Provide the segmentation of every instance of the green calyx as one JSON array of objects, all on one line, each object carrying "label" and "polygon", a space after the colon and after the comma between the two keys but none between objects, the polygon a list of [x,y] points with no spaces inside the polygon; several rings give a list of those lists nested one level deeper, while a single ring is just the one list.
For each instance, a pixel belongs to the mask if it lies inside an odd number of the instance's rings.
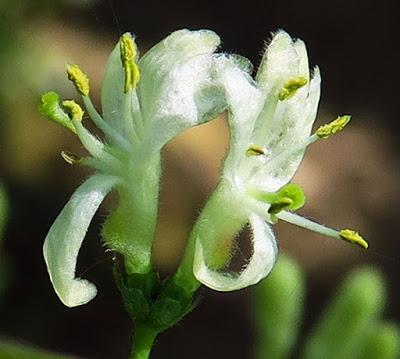
[{"label": "green calyx", "polygon": [[278,96],[279,100],[282,101],[290,98],[295,95],[298,89],[306,85],[308,82],[307,78],[299,76],[300,77],[295,77],[291,78],[284,83],[283,88],[279,91]]},{"label": "green calyx", "polygon": [[64,111],[59,102],[59,95],[55,92],[51,91],[42,95],[40,100],[39,111],[42,115],[46,116],[49,119],[65,127],[71,131],[76,134],[75,128],[68,114]]},{"label": "green calyx", "polygon": [[165,330],[173,326],[178,322],[193,309],[193,296],[187,293],[180,287],[175,284],[172,280],[160,281],[158,274],[152,271],[144,274],[133,274],[129,275],[121,271],[117,263],[114,269],[114,275],[123,299],[124,304],[127,311],[135,323],[142,323],[156,333],[160,333]]}]

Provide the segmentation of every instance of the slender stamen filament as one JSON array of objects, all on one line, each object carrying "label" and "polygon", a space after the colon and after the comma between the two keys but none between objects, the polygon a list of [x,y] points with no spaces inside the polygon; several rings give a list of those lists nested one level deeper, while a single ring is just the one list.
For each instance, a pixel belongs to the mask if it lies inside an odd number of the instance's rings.
[{"label": "slender stamen filament", "polygon": [[104,152],[104,144],[93,136],[82,124],[81,122],[74,119],[72,119],[75,128],[77,133],[77,135],[80,140],[82,144],[93,157],[101,158]]},{"label": "slender stamen filament", "polygon": [[107,123],[100,115],[97,111],[91,100],[90,96],[82,96],[83,101],[85,105],[87,111],[92,120],[98,128],[113,139],[125,150],[129,150],[130,146],[129,141],[125,138]]},{"label": "slender stamen filament", "polygon": [[[82,144],[86,149],[93,157],[106,165],[109,169],[112,168],[116,172],[121,172],[122,170],[121,165],[118,159],[109,153],[107,151],[104,144],[99,140],[84,127],[81,122],[76,120],[72,120],[74,125],[76,129],[77,135],[80,140]],[[83,164],[87,161],[82,161]]]},{"label": "slender stamen filament", "polygon": [[317,223],[293,213],[286,211],[282,211],[278,213],[277,212],[276,217],[287,222],[326,236],[356,244],[364,248],[368,248],[368,244],[357,232],[349,230],[343,230],[339,231],[325,226]]},{"label": "slender stamen filament", "polygon": [[276,156],[272,158],[271,164],[272,162],[275,167],[277,162],[289,158],[299,152],[302,151],[311,144],[318,140],[327,138],[343,130],[350,120],[351,117],[349,115],[339,116],[337,119],[326,125],[321,126],[313,135],[309,136],[307,140],[303,143],[299,145],[282,152]]},{"label": "slender stamen filament", "polygon": [[125,125],[126,132],[129,134],[131,139],[135,142],[139,140],[139,137],[135,130],[135,128],[133,120],[131,111],[132,105],[132,93],[133,92],[129,91],[128,92],[124,94],[124,99],[123,103],[124,109],[123,114]]}]

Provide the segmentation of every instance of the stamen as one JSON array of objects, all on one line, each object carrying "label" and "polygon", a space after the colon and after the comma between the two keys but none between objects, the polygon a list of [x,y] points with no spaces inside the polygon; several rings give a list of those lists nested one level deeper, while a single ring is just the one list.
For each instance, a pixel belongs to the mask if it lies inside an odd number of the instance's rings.
[{"label": "stamen", "polygon": [[327,124],[320,127],[315,131],[315,135],[321,138],[325,139],[343,130],[346,125],[348,124],[351,119],[351,115],[342,115],[344,116],[339,116],[333,121]]},{"label": "stamen", "polygon": [[325,139],[343,130],[350,120],[352,116],[348,115],[344,115],[342,116],[338,116],[338,118],[330,123],[329,123],[318,128],[314,134],[308,137],[306,141],[298,146],[293,148],[291,147],[288,149],[281,152],[275,156],[271,158],[271,164],[276,166],[279,161],[285,160],[291,156],[301,151],[304,151],[306,147],[320,139]]},{"label": "stamen", "polygon": [[265,156],[269,154],[269,152],[267,148],[256,145],[251,145],[246,151],[246,155],[247,157],[258,156]]},{"label": "stamen", "polygon": [[121,36],[120,41],[120,45],[121,61],[124,68],[125,74],[125,93],[136,88],[136,86],[140,79],[140,73],[139,68],[136,62],[137,52],[137,47],[133,38],[131,34],[126,33]]},{"label": "stamen", "polygon": [[97,158],[102,159],[109,160],[114,163],[112,156],[105,152],[104,144],[100,141],[94,136],[83,126],[82,121],[83,116],[84,112],[80,106],[72,100],[66,100],[62,103],[68,112],[76,131],[76,133],[80,140],[82,144],[88,151],[91,155]]},{"label": "stamen", "polygon": [[73,165],[82,163],[83,159],[83,158],[71,153],[67,151],[61,151],[61,155],[62,157],[68,164]]},{"label": "stamen", "polygon": [[368,248],[369,245],[368,244],[359,233],[353,230],[349,229],[344,229],[340,231],[340,237],[345,240],[351,243],[357,244],[364,248]]},{"label": "stamen", "polygon": [[295,77],[291,78],[284,83],[283,88],[279,91],[278,96],[279,100],[282,101],[290,98],[295,95],[298,89],[306,85],[308,82],[307,78],[299,76],[300,77]]},{"label": "stamen", "polygon": [[72,81],[76,89],[80,94],[84,96],[88,96],[90,91],[89,80],[88,76],[82,71],[78,65],[68,65],[67,67],[67,71],[68,79]]},{"label": "stamen", "polygon": [[320,234],[337,239],[346,241],[351,243],[356,244],[364,248],[368,248],[368,243],[356,232],[352,230],[345,229],[345,230],[338,231],[312,221],[293,213],[286,211],[282,211],[275,215],[277,218]]},{"label": "stamen", "polygon": [[60,105],[59,100],[59,95],[55,92],[51,91],[42,95],[40,100],[39,111],[42,115],[46,116],[49,119],[67,128],[72,132],[76,134],[76,130],[68,114],[64,111]]},{"label": "stamen", "polygon": [[87,111],[90,117],[97,127],[113,139],[126,150],[129,150],[130,146],[129,141],[121,134],[113,128],[110,124],[105,121],[97,111],[92,102],[89,96],[83,96],[83,101],[85,105]]},{"label": "stamen", "polygon": [[63,106],[67,111],[73,121],[76,121],[81,122],[83,118],[84,112],[80,105],[78,105],[75,101],[71,100],[64,100],[62,103]]}]

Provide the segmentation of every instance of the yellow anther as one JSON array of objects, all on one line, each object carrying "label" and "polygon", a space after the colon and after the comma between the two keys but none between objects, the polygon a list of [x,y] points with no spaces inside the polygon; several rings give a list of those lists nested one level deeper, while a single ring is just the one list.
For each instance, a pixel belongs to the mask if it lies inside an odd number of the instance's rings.
[{"label": "yellow anther", "polygon": [[136,62],[137,55],[138,53],[136,44],[131,34],[126,33],[121,36],[120,41],[120,48],[121,60],[125,73],[125,87],[124,89],[125,93],[135,88],[140,79],[140,73],[139,68]]},{"label": "yellow anther", "polygon": [[366,249],[369,245],[368,244],[362,237],[359,233],[353,230],[348,229],[344,229],[339,232],[340,237],[345,240],[351,243],[356,244]]},{"label": "yellow anther", "polygon": [[64,160],[69,164],[72,165],[81,163],[83,159],[80,157],[76,155],[66,151],[61,151],[61,155]]},{"label": "yellow anther", "polygon": [[299,76],[300,77],[295,77],[291,78],[284,83],[283,87],[279,92],[278,96],[281,101],[291,98],[297,91],[300,88],[306,85],[308,82],[307,78]]},{"label": "yellow anther", "polygon": [[264,155],[265,157],[268,153],[268,151],[266,148],[256,145],[251,145],[246,151],[246,156],[249,157],[256,156],[260,156]]},{"label": "yellow anther", "polygon": [[349,115],[342,115],[344,116],[339,116],[333,121],[329,123],[318,128],[315,133],[318,137],[325,139],[343,130],[345,126],[350,122],[351,116]]},{"label": "yellow anther", "polygon": [[90,91],[89,80],[88,76],[82,71],[78,65],[68,65],[67,67],[67,71],[68,79],[73,82],[74,85],[76,89],[80,94],[84,96],[88,96]]},{"label": "yellow anther", "polygon": [[71,100],[66,100],[62,102],[63,107],[65,108],[69,115],[72,120],[81,121],[83,121],[82,120],[84,113],[84,112],[80,105],[78,105],[75,101]]}]

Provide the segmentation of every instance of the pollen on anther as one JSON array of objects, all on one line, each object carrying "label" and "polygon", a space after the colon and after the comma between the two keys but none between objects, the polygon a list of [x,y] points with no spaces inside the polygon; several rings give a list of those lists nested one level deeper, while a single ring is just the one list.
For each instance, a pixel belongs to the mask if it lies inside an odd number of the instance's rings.
[{"label": "pollen on anther", "polygon": [[246,155],[247,157],[258,156],[267,156],[269,153],[268,149],[264,147],[257,145],[251,145],[246,151]]}]

